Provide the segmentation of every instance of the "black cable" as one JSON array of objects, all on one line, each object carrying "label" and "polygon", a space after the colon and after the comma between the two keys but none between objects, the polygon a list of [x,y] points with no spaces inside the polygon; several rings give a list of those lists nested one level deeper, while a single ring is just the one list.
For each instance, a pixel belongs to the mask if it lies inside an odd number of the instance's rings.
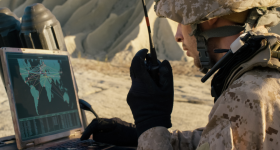
[{"label": "black cable", "polygon": [[80,108],[84,110],[86,110],[92,112],[95,116],[96,118],[100,118],[99,117],[95,111],[93,109],[89,103],[82,99],[79,99]]}]

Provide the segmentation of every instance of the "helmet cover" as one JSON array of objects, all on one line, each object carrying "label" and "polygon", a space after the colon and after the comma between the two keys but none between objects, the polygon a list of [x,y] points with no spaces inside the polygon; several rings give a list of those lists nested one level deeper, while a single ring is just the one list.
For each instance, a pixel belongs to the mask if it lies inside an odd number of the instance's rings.
[{"label": "helmet cover", "polygon": [[280,7],[280,0],[155,0],[156,4],[155,9],[157,16],[164,17],[168,18],[177,22],[185,25],[192,24],[198,24],[213,18],[219,17],[231,14],[237,12],[241,12],[257,7]]}]

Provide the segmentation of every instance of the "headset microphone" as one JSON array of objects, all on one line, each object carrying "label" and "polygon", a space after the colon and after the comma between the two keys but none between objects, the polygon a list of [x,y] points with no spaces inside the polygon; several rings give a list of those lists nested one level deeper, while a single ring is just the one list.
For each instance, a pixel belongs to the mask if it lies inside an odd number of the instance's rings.
[{"label": "headset microphone", "polygon": [[146,6],[145,0],[142,0],[142,2],[144,10],[146,22],[148,30],[149,39],[150,43],[150,55],[149,59],[146,60],[146,63],[151,76],[156,83],[158,84],[159,80],[158,82],[158,70],[160,62],[157,60],[157,56],[153,42],[151,35],[151,31],[148,15],[147,11]]}]

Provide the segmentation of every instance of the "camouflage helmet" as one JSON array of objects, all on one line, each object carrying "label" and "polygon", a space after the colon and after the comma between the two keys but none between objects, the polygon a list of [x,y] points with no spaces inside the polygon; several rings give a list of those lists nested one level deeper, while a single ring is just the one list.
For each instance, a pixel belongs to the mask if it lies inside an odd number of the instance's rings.
[{"label": "camouflage helmet", "polygon": [[198,24],[213,18],[219,17],[227,15],[234,13],[242,12],[254,8],[280,7],[280,0],[155,0],[156,4],[154,7],[157,15],[161,17],[165,17],[175,21],[176,22],[186,25],[191,24]]},{"label": "camouflage helmet", "polygon": [[[155,0],[156,4],[154,8],[156,13],[160,17],[165,17],[184,25],[191,25],[193,31],[192,31],[191,35],[195,35],[197,42],[197,49],[199,52],[199,57],[201,66],[200,71],[206,74],[213,66],[212,62],[211,62],[207,48],[208,39],[216,37],[225,37],[234,35],[238,34],[243,31],[245,33],[249,31],[254,27],[260,26],[271,27],[276,26],[280,21],[280,13],[276,9],[276,7],[280,7],[280,0]],[[197,25],[203,22],[218,17],[227,17],[224,19],[233,18],[241,18],[244,20],[243,25],[224,26],[205,31],[200,31]],[[246,15],[246,17],[240,17],[240,15]]]}]

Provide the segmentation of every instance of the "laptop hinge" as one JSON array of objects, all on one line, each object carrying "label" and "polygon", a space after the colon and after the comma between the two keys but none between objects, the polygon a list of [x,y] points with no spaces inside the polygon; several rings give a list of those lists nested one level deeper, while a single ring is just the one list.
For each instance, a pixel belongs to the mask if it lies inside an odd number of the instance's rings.
[{"label": "laptop hinge", "polygon": [[26,144],[26,148],[31,147],[35,146],[34,145],[33,141],[32,143],[28,143]]}]

